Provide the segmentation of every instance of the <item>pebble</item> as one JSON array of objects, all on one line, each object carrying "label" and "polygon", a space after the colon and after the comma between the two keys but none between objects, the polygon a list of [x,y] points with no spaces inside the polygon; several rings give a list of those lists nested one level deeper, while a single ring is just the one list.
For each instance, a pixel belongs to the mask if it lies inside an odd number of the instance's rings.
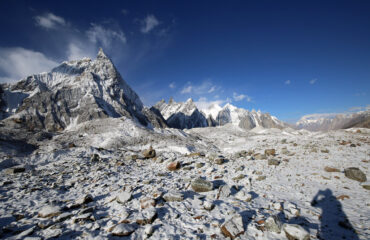
[{"label": "pebble", "polygon": [[221,231],[225,237],[230,237],[228,238],[234,239],[245,232],[245,229],[244,229],[242,216],[239,214],[237,214],[232,217],[232,218],[228,220],[223,224],[221,226]]}]

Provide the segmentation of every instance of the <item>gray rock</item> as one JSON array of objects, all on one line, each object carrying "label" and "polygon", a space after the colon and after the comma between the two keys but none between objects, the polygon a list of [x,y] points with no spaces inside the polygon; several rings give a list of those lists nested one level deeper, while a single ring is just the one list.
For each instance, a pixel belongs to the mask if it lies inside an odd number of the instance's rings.
[{"label": "gray rock", "polygon": [[169,202],[178,201],[182,201],[184,200],[184,196],[183,193],[174,191],[172,191],[167,193],[162,197],[166,200],[165,201]]},{"label": "gray rock", "polygon": [[44,207],[39,211],[38,216],[42,218],[48,218],[60,215],[61,213],[61,208],[58,206],[56,206],[48,205]]},{"label": "gray rock", "polygon": [[281,163],[279,160],[273,159],[269,159],[268,161],[268,165],[272,165],[277,166]]},{"label": "gray rock", "polygon": [[269,216],[266,220],[264,225],[267,231],[275,232],[280,233],[282,228],[282,224],[278,216],[274,215],[273,216]]},{"label": "gray rock", "polygon": [[134,225],[132,224],[126,224],[122,223],[115,226],[112,231],[112,235],[117,236],[128,236],[132,234],[136,229]]},{"label": "gray rock", "polygon": [[351,179],[354,180],[361,182],[365,182],[367,181],[367,177],[366,176],[359,168],[351,167],[350,168],[346,168],[344,171],[346,177]]},{"label": "gray rock", "polygon": [[250,202],[252,199],[252,195],[246,191],[242,189],[243,190],[241,190],[235,194],[235,198],[242,201]]},{"label": "gray rock", "polygon": [[100,156],[97,154],[93,154],[90,159],[91,162],[99,162],[100,160]]},{"label": "gray rock", "polygon": [[286,237],[290,240],[308,240],[310,239],[310,235],[304,228],[299,225],[295,224],[284,224],[283,227],[284,233],[285,231]]},{"label": "gray rock", "polygon": [[206,192],[211,191],[213,190],[213,186],[212,182],[210,182],[201,178],[197,178],[191,182],[191,186],[194,191],[197,192]]},{"label": "gray rock", "polygon": [[123,204],[124,204],[132,199],[132,194],[129,192],[121,192],[117,195],[116,200],[117,202]]},{"label": "gray rock", "polygon": [[226,198],[230,196],[232,194],[231,189],[228,185],[223,185],[220,187],[219,188],[217,195],[217,199],[222,198]]},{"label": "gray rock", "polygon": [[7,174],[13,174],[25,172],[25,167],[23,166],[13,166],[15,167],[8,168],[5,170]]},{"label": "gray rock", "polygon": [[242,216],[239,214],[237,214],[227,221],[222,225],[221,226],[221,231],[225,237],[229,237],[229,238],[233,239],[239,236],[245,232]]},{"label": "gray rock", "polygon": [[137,215],[136,219],[136,223],[140,225],[144,225],[153,223],[153,222],[157,217],[157,213],[155,208],[153,206],[152,208],[148,208],[142,211]]}]

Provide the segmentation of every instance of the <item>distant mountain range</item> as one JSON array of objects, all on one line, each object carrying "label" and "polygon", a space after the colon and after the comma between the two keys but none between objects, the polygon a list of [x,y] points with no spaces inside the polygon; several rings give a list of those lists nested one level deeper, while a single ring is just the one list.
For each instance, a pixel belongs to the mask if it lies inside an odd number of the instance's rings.
[{"label": "distant mountain range", "polygon": [[197,108],[192,99],[189,99],[185,102],[176,102],[171,98],[168,104],[163,99],[152,107],[159,110],[169,126],[175,128],[186,129],[197,127],[205,127],[222,126],[228,124],[232,124],[248,130],[260,126],[266,128],[285,128],[287,125],[268,113],[263,113],[254,110],[250,111],[240,108],[238,108],[228,103],[223,107],[216,104],[211,105],[209,108],[200,110]]},{"label": "distant mountain range", "polygon": [[312,131],[326,131],[340,129],[344,129],[354,127],[359,127],[370,128],[370,110],[365,110],[367,111],[362,111],[354,113],[332,114],[313,114],[304,116],[295,124],[298,129],[306,129]]},{"label": "distant mountain range", "polygon": [[[250,111],[242,108],[238,108],[228,103],[222,107],[214,104],[205,109],[198,109],[193,100],[189,99],[185,102],[176,102],[171,98],[167,104],[163,99],[150,108],[144,107],[139,97],[122,78],[111,60],[100,49],[96,59],[92,60],[88,58],[74,61],[65,61],[47,73],[34,74],[12,84],[0,84],[0,127],[4,126],[8,129],[24,129],[28,131],[39,131],[58,132],[83,122],[107,117],[118,118],[124,116],[135,120],[142,125],[147,127],[188,129],[192,128],[222,126],[231,124],[247,130],[257,127],[268,128],[280,128],[291,127],[316,131],[322,131],[353,127],[370,127],[370,113],[367,111],[350,114],[327,115],[306,115],[293,126],[283,122],[268,113],[263,113],[254,110]],[[0,135],[10,134],[0,130]]]}]

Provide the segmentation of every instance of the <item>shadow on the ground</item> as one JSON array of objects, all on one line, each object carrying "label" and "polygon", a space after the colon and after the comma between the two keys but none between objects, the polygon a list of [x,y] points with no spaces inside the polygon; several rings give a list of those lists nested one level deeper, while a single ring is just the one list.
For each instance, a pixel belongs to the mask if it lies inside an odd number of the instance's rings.
[{"label": "shadow on the ground", "polygon": [[321,208],[320,227],[318,235],[319,238],[327,240],[334,239],[345,239],[358,240],[359,238],[354,229],[343,210],[340,202],[335,197],[330,189],[321,190],[316,194],[311,203],[312,206],[319,208]]}]

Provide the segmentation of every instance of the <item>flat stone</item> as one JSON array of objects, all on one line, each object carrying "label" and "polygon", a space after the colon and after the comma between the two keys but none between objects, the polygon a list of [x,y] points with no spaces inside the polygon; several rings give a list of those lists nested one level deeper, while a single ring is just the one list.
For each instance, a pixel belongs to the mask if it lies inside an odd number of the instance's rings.
[{"label": "flat stone", "polygon": [[61,213],[61,208],[58,206],[53,206],[49,205],[44,207],[39,211],[38,216],[42,218],[49,218],[60,215]]},{"label": "flat stone", "polygon": [[191,182],[191,186],[194,191],[197,192],[206,192],[211,191],[213,190],[213,186],[212,182],[210,182],[206,180],[199,178],[197,178]]},{"label": "flat stone", "polygon": [[123,223],[116,225],[113,229],[111,233],[115,236],[128,236],[135,232],[136,228],[131,224],[126,224]]},{"label": "flat stone", "polygon": [[268,161],[268,165],[272,165],[277,166],[281,163],[279,160],[273,159],[269,159]]},{"label": "flat stone", "polygon": [[123,204],[131,200],[132,198],[132,194],[129,192],[121,192],[117,195],[116,200],[117,202]]},{"label": "flat stone", "polygon": [[323,169],[327,172],[340,172],[340,170],[339,169],[327,166]]},{"label": "flat stone", "polygon": [[8,174],[13,174],[25,172],[25,167],[23,166],[13,166],[15,167],[7,168],[5,172]]},{"label": "flat stone", "polygon": [[242,216],[239,214],[237,214],[223,224],[221,226],[221,231],[225,237],[229,237],[229,238],[233,239],[239,236],[245,232]]},{"label": "flat stone", "polygon": [[370,182],[365,182],[361,184],[362,187],[367,190],[370,190]]},{"label": "flat stone", "polygon": [[344,171],[346,177],[353,180],[361,182],[365,182],[367,181],[367,177],[366,177],[365,173],[362,172],[359,168],[351,167],[350,168],[346,168]]},{"label": "flat stone", "polygon": [[184,194],[180,192],[172,191],[169,192],[165,194],[164,193],[163,199],[164,197],[165,201],[170,202],[179,201],[183,201],[184,199]]},{"label": "flat stone", "polygon": [[308,240],[310,239],[310,235],[304,228],[299,225],[295,224],[284,224],[283,227],[284,233],[285,231],[286,237],[290,240]]}]

